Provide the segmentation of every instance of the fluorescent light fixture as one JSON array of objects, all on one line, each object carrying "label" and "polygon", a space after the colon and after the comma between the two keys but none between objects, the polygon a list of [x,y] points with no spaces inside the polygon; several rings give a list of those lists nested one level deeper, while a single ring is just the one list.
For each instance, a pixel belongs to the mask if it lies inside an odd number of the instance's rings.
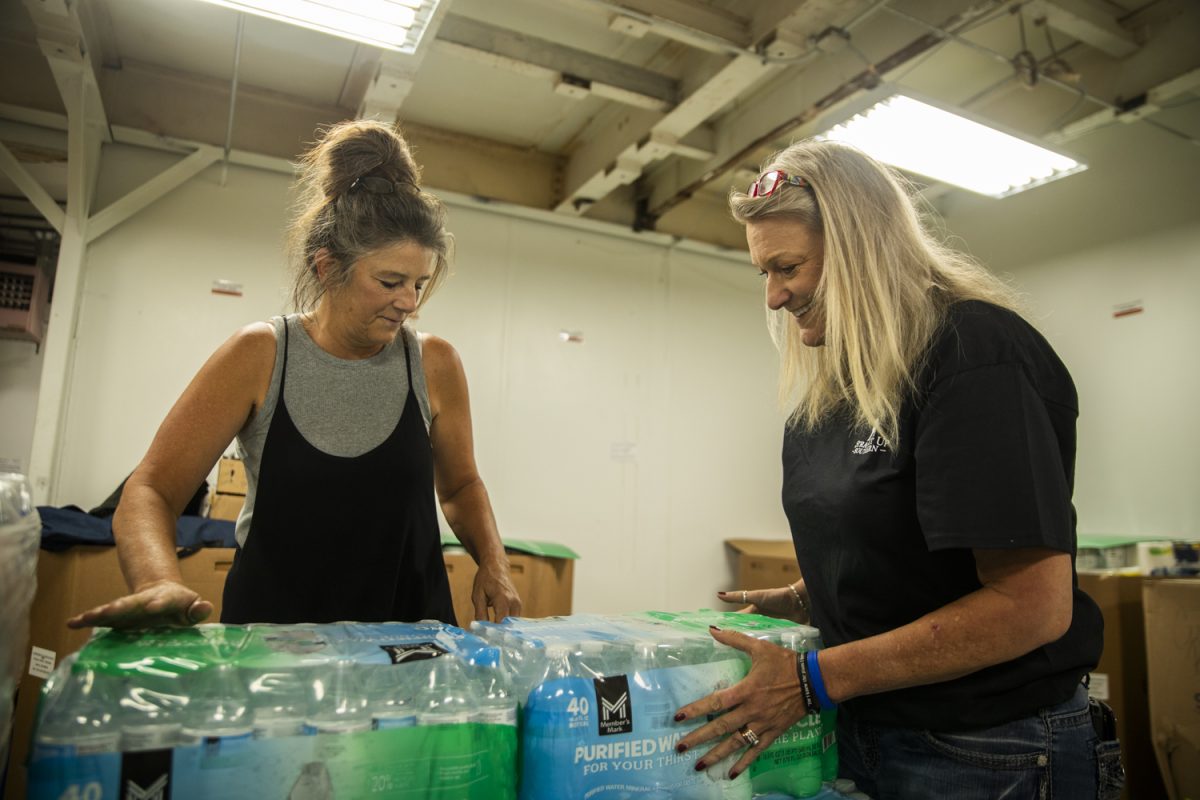
[{"label": "fluorescent light fixture", "polygon": [[307,28],[339,37],[403,53],[413,53],[426,29],[428,22],[440,0],[204,0],[209,3]]},{"label": "fluorescent light fixture", "polygon": [[904,95],[895,94],[823,134],[819,137],[851,144],[879,160],[897,168],[999,199],[1086,169],[1087,165],[1023,139]]}]

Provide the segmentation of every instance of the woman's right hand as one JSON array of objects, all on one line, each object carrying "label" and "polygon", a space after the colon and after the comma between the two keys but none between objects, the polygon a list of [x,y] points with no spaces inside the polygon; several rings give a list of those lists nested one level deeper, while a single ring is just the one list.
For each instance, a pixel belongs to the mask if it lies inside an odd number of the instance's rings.
[{"label": "woman's right hand", "polygon": [[185,627],[200,623],[207,619],[213,612],[213,605],[187,586],[175,581],[165,580],[147,584],[138,591],[89,610],[69,619],[66,625],[71,628],[83,628],[99,626],[121,629],[134,629],[158,627]]},{"label": "woman's right hand", "polygon": [[[796,594],[786,586],[777,588],[753,590],[735,590],[717,593],[719,599],[724,602],[742,605],[738,612],[745,613],[753,613],[800,623],[809,623],[809,615],[806,607],[797,602]],[[804,590],[799,589],[801,596],[805,595]]]}]

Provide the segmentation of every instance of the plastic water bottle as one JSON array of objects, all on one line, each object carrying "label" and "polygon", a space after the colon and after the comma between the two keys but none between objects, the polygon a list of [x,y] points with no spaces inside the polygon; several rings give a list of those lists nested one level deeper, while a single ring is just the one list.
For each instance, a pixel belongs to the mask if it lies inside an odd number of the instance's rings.
[{"label": "plastic water bottle", "polygon": [[506,673],[497,665],[492,667],[481,667],[476,673],[473,682],[477,687],[477,699],[478,705],[473,715],[473,721],[482,723],[516,727],[518,717],[516,701],[511,683]]},{"label": "plastic water bottle", "polygon": [[[822,739],[822,779],[827,782],[836,780],[838,775],[837,709],[824,709],[820,713],[822,725],[821,731]],[[818,629],[806,626],[807,630],[806,649],[820,650],[823,646]]]},{"label": "plastic water bottle", "polygon": [[184,722],[181,733],[185,741],[228,744],[250,740],[252,733],[251,717],[248,711],[249,697],[235,665],[223,663],[205,669],[191,681],[191,696],[184,712]]},{"label": "plastic water bottle", "polygon": [[[780,740],[787,746],[796,748],[796,753],[801,756],[796,763],[756,776],[759,786],[767,785],[770,789],[787,791],[798,797],[809,797],[820,792],[823,778],[822,743],[825,719],[823,715],[814,718],[811,713],[782,734]],[[806,652],[811,641],[809,631],[799,628],[780,631],[776,638],[780,645],[798,654]]]},{"label": "plastic water bottle", "polygon": [[601,678],[621,672],[612,663],[608,643],[597,641],[582,641],[572,647],[568,659],[571,674],[582,677],[595,678]]},{"label": "plastic water bottle", "polygon": [[144,675],[126,679],[126,690],[121,702],[121,750],[132,752],[170,748],[185,743],[182,736],[182,715],[188,701],[175,680]]},{"label": "plastic water bottle", "polygon": [[46,707],[37,730],[33,753],[33,759],[58,756],[71,757],[103,752],[114,752],[120,749],[120,728],[112,713],[113,703],[110,694],[104,690],[105,680],[88,668],[68,675],[60,692],[51,688]]},{"label": "plastic water bottle", "polygon": [[425,682],[417,699],[418,708],[417,724],[422,726],[463,724],[471,721],[472,715],[478,704],[474,689],[469,681],[461,664],[454,656],[443,655],[424,662],[429,664]]},{"label": "plastic water bottle", "polygon": [[392,664],[376,667],[368,681],[368,694],[370,701],[373,726],[377,731],[401,727],[415,727],[418,723],[418,711],[417,696],[421,688],[422,661],[409,664]]},{"label": "plastic water bottle", "polygon": [[304,674],[301,670],[263,672],[253,677],[249,684],[253,731],[254,738],[262,739],[294,736],[303,734],[311,687],[304,681]]},{"label": "plastic water bottle", "polygon": [[36,579],[41,526],[28,482],[23,474],[0,471],[0,588],[0,667],[0,776],[6,771],[14,698],[28,655],[27,649],[31,607],[36,591]]},{"label": "plastic water bottle", "polygon": [[334,733],[339,734],[369,730],[372,725],[367,698],[356,664],[351,659],[340,659],[313,681],[314,707],[304,726],[304,734]]}]

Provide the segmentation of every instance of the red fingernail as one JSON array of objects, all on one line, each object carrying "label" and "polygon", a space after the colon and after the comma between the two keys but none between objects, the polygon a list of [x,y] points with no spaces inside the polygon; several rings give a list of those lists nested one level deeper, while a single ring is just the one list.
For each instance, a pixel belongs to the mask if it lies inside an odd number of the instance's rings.
[{"label": "red fingernail", "polygon": [[728,593],[724,591],[718,591],[717,595],[718,594],[720,596],[724,596]]},{"label": "red fingernail", "polygon": [[680,722],[685,719],[685,715],[681,712],[674,715],[674,722]]},{"label": "red fingernail", "polygon": [[682,753],[686,752],[688,748],[686,744],[680,743],[676,746],[677,753]]},{"label": "red fingernail", "polygon": [[707,767],[702,760],[696,762],[694,769],[698,772],[702,771]]},{"label": "red fingernail", "polygon": [[728,777],[731,781],[737,778],[740,773],[738,770],[731,770]]},{"label": "red fingernail", "polygon": [[719,627],[714,625],[710,625],[709,628],[712,630],[720,631],[722,629]]}]

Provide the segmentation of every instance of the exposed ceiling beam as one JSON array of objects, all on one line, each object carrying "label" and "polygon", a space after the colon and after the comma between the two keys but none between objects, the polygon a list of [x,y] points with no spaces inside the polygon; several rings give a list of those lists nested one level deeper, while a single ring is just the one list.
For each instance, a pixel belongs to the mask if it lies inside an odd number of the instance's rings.
[{"label": "exposed ceiling beam", "polygon": [[[180,161],[138,186],[91,217],[86,230],[86,238],[89,243],[131,217],[153,202],[199,173],[222,157],[222,151],[212,147],[200,147]],[[229,154],[226,150],[225,159],[229,160]]]},{"label": "exposed ceiling beam", "polygon": [[1027,10],[1035,17],[1044,17],[1050,26],[1115,58],[1125,58],[1138,50],[1139,44],[1132,34],[1121,26],[1110,8],[1088,0],[1032,0]]},{"label": "exposed ceiling beam", "polygon": [[1172,78],[1157,85],[1116,107],[1103,109],[1063,126],[1045,137],[1050,143],[1061,144],[1078,138],[1115,122],[1130,123],[1138,121],[1159,112],[1177,96],[1200,89],[1200,67]]},{"label": "exposed ceiling beam", "polygon": [[732,100],[778,68],[756,56],[740,55],[727,61],[670,111],[654,119],[610,119],[593,126],[588,135],[588,143],[573,153],[566,169],[564,196],[556,207],[556,211],[581,214],[619,186],[634,182],[649,165],[672,154],[680,142]]},{"label": "exposed ceiling beam", "polygon": [[357,117],[371,117],[391,122],[397,119],[400,109],[415,83],[417,73],[436,37],[445,18],[449,2],[443,2],[436,6],[429,20],[420,42],[412,54],[388,52],[381,55],[377,62],[374,76],[367,84],[359,102],[354,106],[345,107],[357,107]]},{"label": "exposed ceiling beam", "polygon": [[59,234],[62,234],[65,222],[65,213],[50,194],[42,186],[24,167],[12,152],[4,143],[0,141],[0,171],[9,178]]},{"label": "exposed ceiling beam", "polygon": [[[104,141],[112,141],[96,76],[96,66],[92,60],[92,55],[76,5],[65,0],[23,0],[35,28],[38,44],[50,67],[65,105],[69,110],[82,106],[87,116],[84,124],[95,127]],[[76,99],[81,93],[84,99],[81,105]]]},{"label": "exposed ceiling beam", "polygon": [[345,77],[337,104],[341,107],[356,111],[362,107],[368,90],[377,75],[383,51],[377,48],[362,44],[357,44]]},{"label": "exposed ceiling beam", "polygon": [[687,0],[569,0],[564,0],[583,7],[609,14],[609,28],[615,31],[639,38],[648,33],[679,42],[704,51],[726,55],[747,54],[750,35],[746,21],[731,14],[710,8],[705,8]]},{"label": "exposed ceiling beam", "polygon": [[647,15],[662,23],[693,29],[743,47],[750,43],[749,30],[745,19],[733,13],[714,7],[708,7],[693,0],[622,0],[609,4],[614,7]]},{"label": "exposed ceiling beam", "polygon": [[[870,50],[889,54],[864,70],[856,54],[829,55],[815,61],[798,75],[788,72],[761,91],[736,112],[714,121],[715,139],[720,145],[714,157],[706,162],[688,162],[676,159],[661,165],[648,175],[641,189],[650,218],[660,216],[697,192],[713,180],[735,168],[757,161],[763,151],[774,147],[779,140],[795,134],[798,129],[866,89],[878,84],[883,75],[942,44],[944,37],[932,33],[913,37],[912,30],[889,26],[873,30]],[[955,30],[995,9],[1007,0],[986,0],[946,19],[940,28]],[[840,7],[857,14],[862,8]],[[838,20],[835,16],[828,24],[834,25]]]},{"label": "exposed ceiling beam", "polygon": [[528,75],[550,75],[563,86],[562,93],[582,97],[590,93],[635,106],[662,111],[677,102],[678,84],[674,79],[642,68],[457,15],[448,15],[442,24],[438,37],[438,47],[471,57],[482,58],[489,63]]}]

